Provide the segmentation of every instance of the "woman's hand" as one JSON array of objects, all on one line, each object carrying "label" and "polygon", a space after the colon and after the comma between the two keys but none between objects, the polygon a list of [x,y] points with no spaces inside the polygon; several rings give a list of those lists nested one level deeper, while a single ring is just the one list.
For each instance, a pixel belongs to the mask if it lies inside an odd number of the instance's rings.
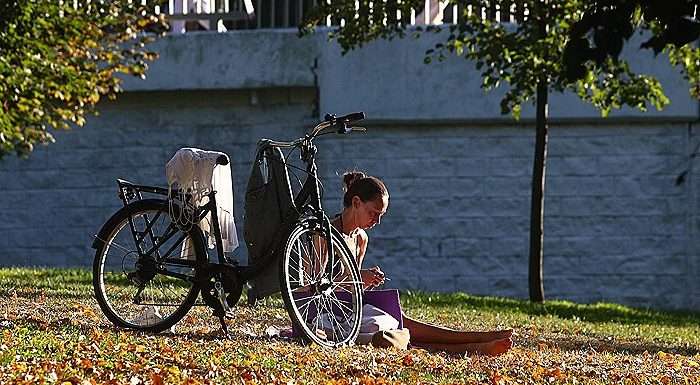
[{"label": "woman's hand", "polygon": [[369,289],[383,284],[385,276],[384,274],[378,266],[375,266],[369,269],[365,269],[361,270],[361,277],[364,284],[364,289]]}]

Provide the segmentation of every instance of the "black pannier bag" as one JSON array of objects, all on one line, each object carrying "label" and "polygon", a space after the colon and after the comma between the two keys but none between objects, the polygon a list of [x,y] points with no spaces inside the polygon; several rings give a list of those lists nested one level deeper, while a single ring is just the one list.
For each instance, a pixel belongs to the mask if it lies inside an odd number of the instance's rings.
[{"label": "black pannier bag", "polygon": [[284,157],[280,148],[271,146],[268,140],[263,139],[259,141],[256,155],[248,182],[245,199],[244,236],[248,252],[248,266],[256,266],[265,263],[262,272],[249,281],[248,302],[253,303],[258,299],[271,295],[280,291],[279,280],[279,259],[282,255],[286,240],[298,216],[294,201],[290,182]]}]

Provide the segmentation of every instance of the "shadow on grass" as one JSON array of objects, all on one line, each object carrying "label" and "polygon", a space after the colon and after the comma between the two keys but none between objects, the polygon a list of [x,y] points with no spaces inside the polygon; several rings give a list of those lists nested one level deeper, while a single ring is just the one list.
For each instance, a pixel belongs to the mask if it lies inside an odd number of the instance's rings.
[{"label": "shadow on grass", "polygon": [[81,300],[90,300],[94,299],[94,292],[80,292],[65,290],[52,290],[47,288],[25,289],[18,289],[15,287],[10,287],[0,286],[0,300],[11,300],[15,296],[27,299],[31,299],[50,298],[58,300],[72,300],[76,301]]},{"label": "shadow on grass", "polygon": [[[637,355],[646,352],[654,354],[660,351],[688,356],[692,356],[700,353],[700,350],[696,347],[687,345],[668,343],[661,343],[642,341],[631,341],[611,339],[597,339],[588,337],[570,336],[550,336],[544,345],[548,347],[555,347],[563,351],[583,352],[587,351],[604,352],[624,353]],[[541,342],[534,342],[525,340],[516,342],[519,346],[528,348],[534,350],[538,349]]]},{"label": "shadow on grass", "polygon": [[12,267],[10,268],[4,268],[0,269],[0,278],[4,281],[22,282],[26,285],[32,285],[44,283],[57,285],[69,283],[73,283],[90,285],[92,281],[92,270],[80,268],[32,268]]},{"label": "shadow on grass", "polygon": [[108,323],[90,323],[80,322],[67,317],[50,320],[32,317],[9,319],[0,317],[0,332],[4,329],[23,328],[44,332],[62,332],[68,330],[82,334],[87,335],[96,330],[117,334],[123,333],[137,337],[147,337],[151,336],[162,337],[166,339],[204,343],[225,340],[241,342],[248,344],[265,344],[273,342],[283,342],[303,346],[307,345],[301,339],[276,336],[269,336],[265,334],[258,335],[247,332],[245,327],[237,327],[230,325],[228,333],[217,327],[212,327],[205,330],[198,330],[177,331],[177,324],[175,332],[167,331],[159,333],[153,333],[117,327]]},{"label": "shadow on grass", "polygon": [[46,320],[34,317],[7,319],[0,317],[0,329],[8,329],[18,327],[26,327],[30,329],[38,330],[43,332],[48,331],[60,331],[68,329],[74,330],[84,334],[88,334],[96,328],[107,329],[115,332],[122,330],[115,327],[96,324],[81,323],[67,317],[60,318],[52,320]]},{"label": "shadow on grass", "polygon": [[92,271],[85,269],[27,268],[1,268],[0,273],[0,297],[11,297],[15,295],[29,299],[43,297],[61,299],[88,299],[93,297],[92,278]]},{"label": "shadow on grass", "polygon": [[700,322],[700,313],[685,311],[661,311],[629,307],[611,303],[579,304],[566,301],[548,301],[544,304],[535,304],[522,300],[492,297],[483,297],[473,296],[462,293],[434,293],[404,292],[401,297],[403,304],[411,306],[429,306],[451,308],[459,307],[509,313],[520,313],[535,316],[551,315],[564,319],[576,319],[588,322],[602,323],[609,322],[620,324],[646,324],[672,326],[697,326]]}]

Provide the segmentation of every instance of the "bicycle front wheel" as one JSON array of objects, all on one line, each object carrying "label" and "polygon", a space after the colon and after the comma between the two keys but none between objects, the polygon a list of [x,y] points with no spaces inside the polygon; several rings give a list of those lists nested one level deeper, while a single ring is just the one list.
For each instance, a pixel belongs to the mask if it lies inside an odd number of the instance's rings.
[{"label": "bicycle front wheel", "polygon": [[[332,253],[327,252],[327,242],[321,225],[316,221],[305,221],[296,226],[287,241],[281,261],[280,276],[283,299],[295,329],[306,341],[311,341],[326,347],[334,347],[353,343],[359,332],[361,320],[362,296],[362,282],[356,261],[338,232],[333,227],[331,234]],[[329,261],[329,255],[333,255],[331,267]]]},{"label": "bicycle front wheel", "polygon": [[[203,235],[198,226],[191,226],[185,233],[170,219],[168,202],[164,200],[149,199],[134,202],[124,207],[112,216],[99,233],[93,267],[93,285],[97,301],[105,316],[115,325],[143,331],[158,332],[171,327],[182,318],[193,305],[199,293],[199,287],[196,283],[196,267],[207,260]],[[175,212],[179,207],[173,205]]]}]

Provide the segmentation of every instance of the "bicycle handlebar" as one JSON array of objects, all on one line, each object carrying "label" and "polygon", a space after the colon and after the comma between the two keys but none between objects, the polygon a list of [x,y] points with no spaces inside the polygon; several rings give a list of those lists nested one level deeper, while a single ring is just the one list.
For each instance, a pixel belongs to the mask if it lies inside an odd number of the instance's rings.
[{"label": "bicycle handlebar", "polygon": [[351,113],[342,117],[335,119],[348,123],[352,123],[365,119],[365,115],[364,112],[354,112],[356,113]]},{"label": "bicycle handlebar", "polygon": [[329,114],[326,115],[324,121],[315,126],[311,131],[311,133],[303,137],[290,142],[269,140],[268,143],[276,147],[281,147],[285,148],[297,146],[307,140],[312,139],[321,134],[322,131],[329,128],[333,128],[338,133],[346,134],[355,131],[364,131],[367,129],[361,128],[353,130],[353,127],[348,127],[353,123],[357,122],[365,118],[364,112],[355,112],[339,117]]},{"label": "bicycle handlebar", "polygon": [[336,115],[328,114],[325,117],[324,122],[322,122],[318,125],[312,130],[311,136],[314,137],[319,134],[323,130],[329,128],[336,129],[338,133],[346,134],[352,131],[351,127],[348,127],[348,125],[359,121],[365,118],[364,112],[355,112],[339,117],[334,116]]}]

